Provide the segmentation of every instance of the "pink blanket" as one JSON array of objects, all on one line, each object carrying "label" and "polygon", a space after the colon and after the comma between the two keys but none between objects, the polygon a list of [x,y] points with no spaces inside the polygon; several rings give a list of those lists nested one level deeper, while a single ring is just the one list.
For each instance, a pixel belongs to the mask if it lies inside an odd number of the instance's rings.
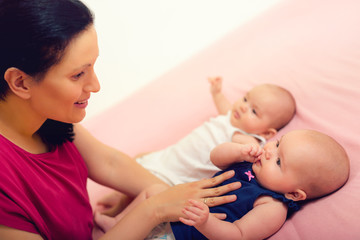
[{"label": "pink blanket", "polygon": [[[360,239],[360,230],[358,223],[360,212],[360,149],[359,145],[360,131],[360,30],[360,0],[286,0],[263,14],[251,22],[235,31],[209,48],[180,65],[107,111],[84,123],[90,131],[101,140],[131,155],[142,152],[157,150],[174,143],[210,117],[217,115],[209,91],[207,77],[221,75],[224,79],[224,91],[232,101],[258,83],[270,82],[283,86],[291,91],[297,100],[297,113],[292,122],[279,133],[277,137],[293,129],[314,129],[327,133],[336,139],[346,148],[351,161],[351,173],[349,181],[342,189],[331,195],[310,203],[288,220],[282,228],[270,239]],[[106,190],[90,181],[88,186],[92,205]]]}]

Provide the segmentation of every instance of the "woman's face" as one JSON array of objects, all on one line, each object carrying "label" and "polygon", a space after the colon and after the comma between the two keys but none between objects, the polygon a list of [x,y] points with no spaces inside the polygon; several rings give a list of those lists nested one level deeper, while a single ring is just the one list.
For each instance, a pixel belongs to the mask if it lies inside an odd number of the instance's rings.
[{"label": "woman's face", "polygon": [[70,42],[60,63],[50,68],[44,77],[40,82],[33,81],[31,88],[30,104],[34,111],[41,117],[69,123],[75,123],[81,121],[86,115],[85,109],[92,92],[96,92],[100,90],[100,86],[96,75],[94,71],[94,65],[99,54],[97,39],[95,28],[91,26]]}]

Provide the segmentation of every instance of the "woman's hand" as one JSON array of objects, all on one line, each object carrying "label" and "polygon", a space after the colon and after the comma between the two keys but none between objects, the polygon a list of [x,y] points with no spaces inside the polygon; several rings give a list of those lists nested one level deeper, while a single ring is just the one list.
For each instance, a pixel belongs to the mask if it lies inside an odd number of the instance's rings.
[{"label": "woman's hand", "polygon": [[232,202],[236,200],[236,195],[232,195],[220,196],[224,194],[237,189],[241,187],[241,182],[235,182],[222,186],[214,187],[226,180],[234,176],[234,171],[229,171],[215,177],[194,182],[176,185],[163,192],[160,193],[148,199],[147,202],[151,206],[156,208],[155,212],[158,223],[159,222],[179,221],[179,217],[185,217],[181,210],[186,206],[189,206],[188,199],[193,199],[204,202],[210,207]]},{"label": "woman's hand", "polygon": [[[220,196],[230,191],[235,190],[241,187],[241,182],[236,182],[215,188],[215,186],[234,176],[234,171],[229,171],[210,179],[206,179],[194,182],[176,185],[160,193],[149,198],[142,202],[126,215],[111,229],[107,233],[100,238],[103,240],[108,239],[110,240],[120,236],[124,239],[144,239],[151,230],[157,225],[163,222],[175,221],[179,221],[179,217],[186,217],[182,210],[187,206],[189,206],[189,199],[193,199],[205,202],[209,206],[214,206],[235,201],[237,196],[233,195]],[[129,231],[129,229],[136,229],[136,231]]]}]

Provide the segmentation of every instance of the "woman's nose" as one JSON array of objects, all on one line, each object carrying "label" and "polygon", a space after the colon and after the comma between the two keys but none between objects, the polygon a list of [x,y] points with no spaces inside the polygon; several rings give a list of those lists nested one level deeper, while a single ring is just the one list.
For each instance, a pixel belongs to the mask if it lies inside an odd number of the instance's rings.
[{"label": "woman's nose", "polygon": [[94,72],[93,75],[90,79],[88,83],[85,87],[85,91],[89,92],[93,92],[95,93],[99,91],[100,89],[100,84],[98,80],[97,76]]}]

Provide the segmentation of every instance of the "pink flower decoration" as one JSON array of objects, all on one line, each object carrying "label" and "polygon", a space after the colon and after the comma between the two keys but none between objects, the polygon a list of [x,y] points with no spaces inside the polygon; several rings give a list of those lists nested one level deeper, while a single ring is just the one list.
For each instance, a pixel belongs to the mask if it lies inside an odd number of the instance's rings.
[{"label": "pink flower decoration", "polygon": [[252,177],[253,179],[254,177],[251,172],[250,170],[244,173],[248,176],[248,181],[251,181]]}]

